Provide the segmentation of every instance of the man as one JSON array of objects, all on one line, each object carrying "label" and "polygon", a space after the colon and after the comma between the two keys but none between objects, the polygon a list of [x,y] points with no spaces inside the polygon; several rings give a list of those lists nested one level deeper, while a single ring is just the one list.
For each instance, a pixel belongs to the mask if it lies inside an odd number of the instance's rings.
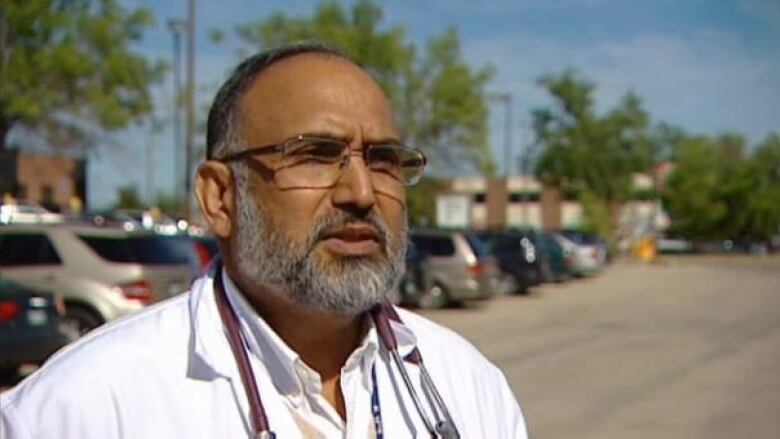
[{"label": "man", "polygon": [[315,43],[284,47],[251,57],[240,64],[220,90],[208,116],[207,159],[199,169],[195,190],[203,213],[219,242],[223,261],[194,282],[189,292],[98,330],[52,358],[48,364],[3,397],[0,432],[4,438],[234,438],[245,437],[314,438],[421,437],[526,438],[522,414],[502,374],[461,337],[418,316],[382,304],[386,292],[395,287],[402,273],[406,238],[405,187],[417,181],[426,163],[423,153],[400,143],[388,101],[374,80],[343,55]]}]

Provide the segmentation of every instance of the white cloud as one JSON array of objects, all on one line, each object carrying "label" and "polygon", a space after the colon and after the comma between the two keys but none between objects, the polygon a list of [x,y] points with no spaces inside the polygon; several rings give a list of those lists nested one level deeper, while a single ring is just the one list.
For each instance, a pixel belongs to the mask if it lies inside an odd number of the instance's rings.
[{"label": "white cloud", "polygon": [[647,108],[655,119],[678,124],[691,131],[713,134],[732,129],[743,133],[755,142],[771,130],[780,130],[780,60],[779,56],[758,53],[743,46],[739,40],[724,32],[702,31],[687,39],[675,35],[651,34],[620,40],[589,44],[562,43],[521,33],[470,42],[465,47],[467,57],[477,65],[492,61],[498,69],[494,83],[495,89],[512,91],[519,102],[522,117],[527,117],[527,110],[548,102],[543,92],[534,83],[542,73],[559,72],[567,66],[576,67],[588,78],[597,82],[597,104],[600,111],[610,107],[630,88],[643,96]]}]

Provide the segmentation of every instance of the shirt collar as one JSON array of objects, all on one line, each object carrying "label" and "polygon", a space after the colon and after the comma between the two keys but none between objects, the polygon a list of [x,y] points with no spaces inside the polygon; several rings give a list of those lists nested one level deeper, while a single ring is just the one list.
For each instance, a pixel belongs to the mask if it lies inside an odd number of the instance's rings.
[{"label": "shirt collar", "polygon": [[235,311],[241,323],[242,331],[247,336],[246,340],[250,350],[260,361],[272,378],[279,392],[286,394],[299,392],[299,386],[295,366],[302,363],[298,354],[289,347],[281,338],[267,323],[264,319],[257,314],[223,268],[223,277],[226,293],[231,306]]},{"label": "shirt collar", "polygon": [[[190,350],[191,354],[188,375],[194,378],[212,379],[217,376],[228,377],[232,376],[236,369],[234,357],[226,338],[215,300],[213,287],[214,267],[194,281],[191,289],[189,302],[191,322]],[[248,335],[247,342],[251,353],[255,355],[266,370],[280,393],[287,394],[300,392],[300,382],[295,367],[307,367],[300,358],[253,309],[223,268],[223,280],[228,300],[238,316],[243,333]],[[369,326],[367,333],[360,345],[345,363],[344,369],[358,366],[362,368],[364,385],[370,386],[370,370],[377,355],[380,343],[374,323],[367,315],[366,319]],[[417,346],[417,340],[413,332],[401,322],[391,321],[390,323],[397,341],[399,353],[403,358]]]}]

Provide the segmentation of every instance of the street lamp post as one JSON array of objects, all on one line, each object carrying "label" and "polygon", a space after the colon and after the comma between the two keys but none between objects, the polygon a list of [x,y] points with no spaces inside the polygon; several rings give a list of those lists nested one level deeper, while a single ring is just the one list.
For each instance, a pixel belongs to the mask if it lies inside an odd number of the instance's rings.
[{"label": "street lamp post", "polygon": [[181,83],[181,34],[187,29],[187,21],[180,19],[170,19],[167,23],[168,27],[172,34],[173,38],[173,63],[174,67],[173,76],[173,125],[174,189],[174,195],[178,195],[183,200],[185,195],[181,195],[182,183],[180,178],[181,174],[180,168],[182,159],[181,154],[181,120],[180,103]]},{"label": "street lamp post", "polygon": [[504,93],[488,94],[489,99],[501,102],[504,104],[504,120],[505,124],[504,133],[504,159],[503,174],[507,179],[511,174],[511,169],[513,124],[512,108],[513,104],[513,99],[511,93]]},{"label": "street lamp post", "polygon": [[187,17],[187,90],[186,104],[187,102],[185,165],[185,182],[186,188],[185,193],[186,201],[184,206],[185,210],[185,214],[189,220],[191,212],[192,172],[192,159],[194,146],[195,112],[194,84],[195,80],[194,64],[195,58],[195,0],[188,0]]}]

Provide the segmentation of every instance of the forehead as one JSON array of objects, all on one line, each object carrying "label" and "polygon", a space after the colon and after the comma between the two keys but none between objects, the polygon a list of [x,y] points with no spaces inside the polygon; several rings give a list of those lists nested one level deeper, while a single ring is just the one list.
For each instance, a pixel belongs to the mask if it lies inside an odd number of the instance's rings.
[{"label": "forehead", "polygon": [[366,72],[350,62],[336,56],[321,54],[302,54],[280,61],[258,75],[238,103],[240,125],[246,140],[254,143],[279,141],[287,137],[306,132],[324,132],[347,137],[380,137],[397,136],[389,103],[379,86]]}]

